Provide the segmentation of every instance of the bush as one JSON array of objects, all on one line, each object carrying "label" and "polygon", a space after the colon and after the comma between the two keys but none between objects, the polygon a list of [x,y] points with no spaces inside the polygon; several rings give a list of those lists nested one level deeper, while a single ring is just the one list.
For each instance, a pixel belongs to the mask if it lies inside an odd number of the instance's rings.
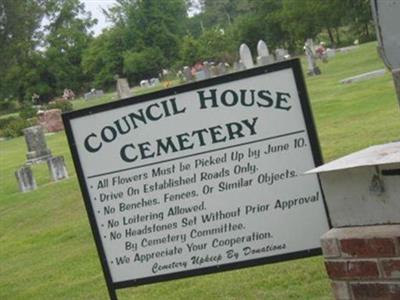
[{"label": "bush", "polygon": [[0,111],[5,112],[13,112],[19,109],[19,103],[17,101],[13,100],[0,100]]},{"label": "bush", "polygon": [[62,112],[68,112],[73,110],[73,105],[70,101],[66,100],[55,100],[47,105],[47,110],[52,109],[61,109]]},{"label": "bush", "polygon": [[24,129],[31,126],[36,125],[36,118],[27,120],[20,117],[16,117],[11,121],[3,128],[0,131],[0,135],[4,136],[5,137],[15,137],[22,136],[23,134],[23,129]]},{"label": "bush", "polygon": [[37,111],[38,110],[29,103],[30,102],[25,102],[22,107],[20,111],[19,116],[23,119],[27,119],[31,118],[36,117]]},{"label": "bush", "polygon": [[14,121],[20,117],[15,116],[11,116],[11,117],[4,118],[0,118],[0,130],[1,130],[8,126],[8,124],[12,122],[13,121]]}]

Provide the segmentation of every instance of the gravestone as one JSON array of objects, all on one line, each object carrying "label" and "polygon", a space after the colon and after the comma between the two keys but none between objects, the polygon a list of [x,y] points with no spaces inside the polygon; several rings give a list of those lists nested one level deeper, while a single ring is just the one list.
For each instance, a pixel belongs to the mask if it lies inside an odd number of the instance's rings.
[{"label": "gravestone", "polygon": [[141,80],[140,82],[140,86],[143,88],[147,88],[151,85],[150,84],[148,80]]},{"label": "gravestone", "polygon": [[312,39],[308,39],[305,44],[304,47],[304,49],[307,59],[308,66],[308,70],[307,74],[311,76],[322,74],[316,63],[314,52],[312,46],[313,48],[313,44]]},{"label": "gravestone", "polygon": [[48,170],[49,168],[50,177],[52,181],[57,181],[68,178],[68,173],[65,165],[64,158],[63,156],[55,156],[57,157],[52,157],[47,160]]},{"label": "gravestone", "polygon": [[375,23],[377,36],[379,45],[378,47],[378,51],[385,65],[392,73],[395,89],[399,104],[400,102],[400,29],[399,31],[400,24],[398,17],[400,13],[400,1],[385,1],[371,0],[372,11]]},{"label": "gravestone", "polygon": [[200,70],[196,72],[195,77],[196,81],[198,81],[206,79],[205,77],[205,73],[204,70]]},{"label": "gravestone", "polygon": [[217,65],[219,75],[223,75],[227,73],[226,67],[225,63],[222,63],[222,62]]},{"label": "gravestone", "polygon": [[89,100],[91,99],[100,97],[104,95],[104,91],[102,90],[91,90],[93,91],[84,94],[84,98],[85,100]]},{"label": "gravestone", "polygon": [[133,95],[130,89],[129,84],[126,78],[118,78],[117,81],[117,92],[119,99],[128,98],[133,96]]},{"label": "gravestone", "polygon": [[188,66],[184,66],[183,70],[183,74],[184,76],[185,82],[192,82],[194,80],[191,70]]},{"label": "gravestone", "polygon": [[210,63],[209,65],[208,61],[204,61],[203,64],[203,66],[204,78],[207,79],[211,77],[210,70]]},{"label": "gravestone", "polygon": [[275,51],[275,55],[276,59],[278,62],[283,61],[290,58],[290,56],[287,50],[286,49],[278,48]]},{"label": "gravestone", "polygon": [[61,116],[62,112],[60,109],[51,109],[38,113],[38,121],[41,126],[48,132],[56,132],[64,130],[64,128]]},{"label": "gravestone", "polygon": [[157,86],[160,85],[160,80],[157,78],[151,78],[149,81],[151,87]]},{"label": "gravestone", "polygon": [[270,54],[268,48],[266,44],[263,40],[260,40],[257,45],[257,51],[258,55],[257,60],[257,65],[259,66],[266,65],[270,64],[274,62],[274,57],[271,55]]},{"label": "gravestone", "polygon": [[240,47],[239,52],[240,56],[240,60],[243,64],[246,69],[249,69],[254,67],[254,63],[253,60],[249,47],[245,44],[243,43]]},{"label": "gravestone", "polygon": [[43,130],[43,127],[39,125],[40,126],[35,126],[27,128],[23,130],[28,151],[27,155],[27,163],[29,164],[43,161],[51,157],[51,151],[47,147],[47,146]]},{"label": "gravestone", "polygon": [[345,84],[367,80],[375,78],[384,76],[386,71],[386,69],[380,69],[378,70],[377,70],[365,73],[350,77],[344,79],[340,81],[340,83]]},{"label": "gravestone", "polygon": [[15,173],[18,183],[20,192],[27,192],[35,190],[37,187],[36,182],[34,177],[30,166],[25,165],[18,169]]},{"label": "gravestone", "polygon": [[219,71],[217,67],[218,66],[212,65],[211,64],[210,71],[212,77],[216,77],[219,76]]},{"label": "gravestone", "polygon": [[238,62],[234,62],[233,68],[235,72],[237,72],[245,70],[245,68],[244,64],[240,61]]}]

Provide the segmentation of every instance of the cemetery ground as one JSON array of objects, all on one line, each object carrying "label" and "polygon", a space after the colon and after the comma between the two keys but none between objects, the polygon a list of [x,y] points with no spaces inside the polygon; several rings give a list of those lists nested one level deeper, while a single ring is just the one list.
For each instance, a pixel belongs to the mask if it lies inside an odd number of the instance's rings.
[{"label": "cemetery ground", "polygon": [[[46,163],[32,167],[39,187],[36,191],[24,194],[19,192],[14,172],[25,160],[26,147],[23,137],[0,142],[0,299],[107,299],[106,285],[98,258],[64,132],[47,136],[47,144],[54,155],[64,155],[70,178],[57,183],[49,183]],[[340,79],[383,68],[383,64],[376,52],[376,43],[368,43],[348,53],[339,53],[326,64],[319,63],[323,75],[305,78],[324,158],[328,161],[371,145],[399,140],[400,115],[391,77],[388,71],[385,76],[351,84],[339,84]],[[143,286],[118,291],[119,299],[266,299],[270,300],[303,299],[332,299],[332,294],[321,256],[291,261]],[[93,104],[76,101],[75,107]],[[94,103],[104,102],[112,97],[106,96]]]}]

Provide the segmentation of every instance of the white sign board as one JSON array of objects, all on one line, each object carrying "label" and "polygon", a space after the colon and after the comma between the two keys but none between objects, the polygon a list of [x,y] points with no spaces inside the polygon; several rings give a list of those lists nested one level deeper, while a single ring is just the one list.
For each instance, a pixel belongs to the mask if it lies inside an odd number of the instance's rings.
[{"label": "white sign board", "polygon": [[158,281],[319,254],[320,250],[319,238],[329,228],[323,197],[317,175],[302,176],[304,172],[322,163],[300,67],[299,60],[292,60],[133,98],[63,115],[67,132],[90,220],[109,286],[117,288]]}]

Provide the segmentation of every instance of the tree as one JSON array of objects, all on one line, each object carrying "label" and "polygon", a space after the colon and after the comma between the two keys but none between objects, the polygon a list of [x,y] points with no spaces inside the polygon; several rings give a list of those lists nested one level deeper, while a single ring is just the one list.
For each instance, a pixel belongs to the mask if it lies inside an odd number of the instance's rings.
[{"label": "tree", "polygon": [[125,72],[131,80],[138,82],[144,78],[148,78],[152,77],[157,76],[160,71],[160,66],[163,65],[163,58],[162,51],[156,47],[151,48],[145,48],[139,52],[128,52],[124,53],[124,70]]},{"label": "tree", "polygon": [[115,85],[115,81],[114,76],[124,74],[124,68],[123,70],[124,62],[123,53],[127,50],[126,42],[119,27],[115,27],[105,31],[96,38],[91,41],[87,49],[83,52],[82,65],[83,70],[86,76],[92,78],[92,87],[99,88],[108,89]]},{"label": "tree", "polygon": [[141,52],[145,49],[152,48],[160,48],[164,61],[168,66],[178,59],[180,43],[185,31],[184,26],[186,22],[186,5],[184,0],[171,0],[167,1],[149,0],[140,0],[134,1],[122,0],[118,0],[117,5],[111,8],[108,15],[117,27],[120,27],[124,32],[124,37],[127,43],[127,51],[134,52]]},{"label": "tree", "polygon": [[53,0],[48,2],[47,13],[50,24],[45,27],[49,32],[46,38],[46,47],[45,56],[48,63],[48,71],[54,76],[55,80],[51,87],[54,91],[54,94],[61,94],[64,88],[70,88],[76,91],[81,91],[84,87],[84,85],[89,79],[83,71],[82,66],[82,56],[84,51],[88,46],[91,39],[90,27],[94,25],[95,21],[91,19],[91,15],[84,10],[84,5],[78,0]]},{"label": "tree", "polygon": [[28,65],[32,62],[35,47],[38,45],[41,34],[39,30],[44,11],[44,6],[43,1],[35,0],[18,1],[12,0],[2,0],[0,3],[0,100],[11,97],[21,101],[27,97],[22,84],[25,82],[26,71],[21,66]]},{"label": "tree", "polygon": [[182,42],[180,52],[181,60],[181,64],[190,66],[195,64],[195,63],[204,59],[201,54],[200,46],[200,42],[192,36],[188,35],[184,37]]}]

